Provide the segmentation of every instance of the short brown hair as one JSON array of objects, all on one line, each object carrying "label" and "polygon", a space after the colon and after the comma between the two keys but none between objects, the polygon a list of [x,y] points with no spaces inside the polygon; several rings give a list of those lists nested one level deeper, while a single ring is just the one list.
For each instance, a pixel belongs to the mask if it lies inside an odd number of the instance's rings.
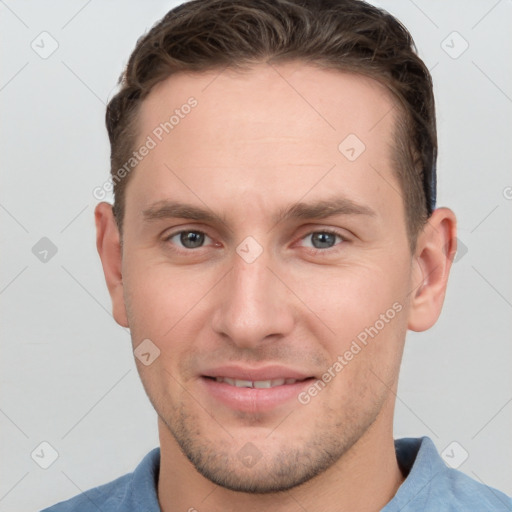
[{"label": "short brown hair", "polygon": [[119,81],[121,88],[107,106],[106,121],[111,147],[111,174],[114,179],[114,214],[121,233],[125,204],[125,191],[129,175],[120,180],[117,172],[130,157],[136,141],[138,109],[155,84],[180,71],[206,71],[218,68],[243,68],[259,62],[281,62],[297,60],[342,71],[354,72],[373,78],[387,87],[397,101],[394,162],[396,175],[401,186],[411,251],[415,249],[417,235],[435,207],[437,141],[434,98],[430,73],[417,54],[412,37],[402,24],[388,13],[360,0],[193,0],[172,9],[139,40]]}]

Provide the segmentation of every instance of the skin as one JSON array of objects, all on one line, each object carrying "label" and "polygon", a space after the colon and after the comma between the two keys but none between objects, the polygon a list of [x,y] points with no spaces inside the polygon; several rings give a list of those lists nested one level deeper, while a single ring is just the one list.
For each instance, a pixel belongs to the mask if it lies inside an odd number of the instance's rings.
[{"label": "skin", "polygon": [[[134,349],[146,338],[159,348],[160,355],[148,367],[136,360],[142,383],[157,413],[162,458],[157,493],[162,510],[254,511],[268,508],[277,511],[378,511],[392,498],[404,479],[395,457],[392,422],[399,369],[407,330],[424,331],[435,323],[442,309],[450,267],[456,250],[456,219],[451,209],[437,208],[420,234],[414,254],[409,249],[401,190],[391,167],[394,101],[382,86],[369,78],[294,62],[272,66],[262,62],[243,74],[230,71],[175,75],[157,85],[143,102],[139,122],[139,143],[193,95],[199,104],[140,162],[127,185],[122,247],[110,204],[103,202],[96,206],[97,244],[113,305],[114,319],[130,330]],[[296,397],[265,410],[256,399],[249,410],[237,410],[211,395],[202,377],[207,369],[229,363],[255,368],[276,363],[319,379],[360,334],[396,304],[401,309],[305,406]],[[373,215],[343,213],[324,218],[290,218],[277,223],[274,214],[296,203],[326,200],[339,195],[374,211]],[[223,221],[164,218],[144,220],[143,212],[161,200],[183,201],[218,214]],[[355,161],[349,161],[337,147],[352,132],[367,146]],[[264,251],[250,264],[235,250],[248,235],[254,238]],[[183,230],[206,232],[203,246],[187,249],[173,233]],[[319,232],[336,230],[342,238],[327,236],[328,246],[314,247]],[[244,448],[259,459],[251,468],[241,462]]]}]

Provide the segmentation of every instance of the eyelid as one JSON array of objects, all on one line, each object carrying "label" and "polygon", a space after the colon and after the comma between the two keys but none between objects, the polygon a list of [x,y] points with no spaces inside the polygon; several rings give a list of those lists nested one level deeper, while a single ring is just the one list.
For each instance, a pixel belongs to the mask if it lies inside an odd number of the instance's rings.
[{"label": "eyelid", "polygon": [[[323,228],[319,227],[321,228],[311,230],[306,233],[299,238],[299,242],[316,233],[325,233],[334,235],[340,238],[342,242],[350,242],[349,238],[339,231],[333,228]],[[307,247],[307,249],[316,253],[327,253],[331,251],[336,251],[339,245],[343,245],[340,243],[338,243],[333,246],[326,248],[321,248]]]},{"label": "eyelid", "polygon": [[[171,239],[180,234],[184,232],[191,232],[203,234],[207,238],[213,241],[213,237],[208,234],[204,229],[200,229],[192,227],[179,227],[181,228],[176,228],[172,230],[166,234],[162,237],[162,241],[166,243],[170,242]],[[184,247],[177,246],[176,244],[170,244],[177,247],[177,251],[185,252],[198,251],[205,248],[207,246],[201,246],[197,248],[192,249]]]},{"label": "eyelid", "polygon": [[321,228],[319,229],[314,229],[308,232],[305,236],[307,236],[316,233],[324,233],[333,234],[339,236],[340,238],[344,240],[348,240],[348,236],[344,234],[341,230],[338,230],[334,228]]},{"label": "eyelid", "polygon": [[[193,232],[202,234],[207,238],[214,241],[214,245],[219,246],[219,242],[215,242],[213,237],[211,236],[203,229],[187,226],[182,226],[174,229],[169,233],[163,236],[162,240],[167,243],[174,237],[184,232]],[[316,229],[309,228],[309,231],[308,231],[299,237],[298,242],[302,241],[308,237],[316,233],[324,233],[331,234],[340,238],[343,243],[351,241],[346,235],[337,229],[318,226]],[[342,243],[338,242],[334,246],[325,248],[303,247],[311,252],[318,253],[329,253],[337,250]],[[176,247],[175,251],[182,252],[197,252],[203,249],[207,249],[207,244],[193,249],[176,246],[176,244],[171,244]]]}]

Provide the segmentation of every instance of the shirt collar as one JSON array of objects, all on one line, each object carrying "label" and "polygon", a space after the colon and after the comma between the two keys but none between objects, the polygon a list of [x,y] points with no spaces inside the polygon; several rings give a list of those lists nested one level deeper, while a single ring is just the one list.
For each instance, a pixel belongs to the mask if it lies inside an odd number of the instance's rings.
[{"label": "shirt collar", "polygon": [[425,436],[420,438],[404,438],[395,440],[395,447],[398,464],[407,476],[391,501],[380,512],[390,512],[412,510],[416,511],[424,510],[427,504],[431,482],[437,477],[442,476],[448,469],[439,455],[433,441]]},{"label": "shirt collar", "polygon": [[143,459],[132,474],[132,478],[120,503],[118,509],[121,511],[136,511],[143,510],[146,512],[161,512],[157,495],[158,480],[160,467],[160,448],[158,447],[150,451]]}]

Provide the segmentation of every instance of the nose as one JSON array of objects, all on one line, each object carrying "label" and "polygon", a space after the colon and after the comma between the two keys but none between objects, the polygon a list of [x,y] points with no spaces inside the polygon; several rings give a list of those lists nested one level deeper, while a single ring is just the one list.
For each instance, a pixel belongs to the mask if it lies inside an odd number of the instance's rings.
[{"label": "nose", "polygon": [[292,331],[294,324],[294,310],[290,293],[278,276],[279,272],[269,268],[269,261],[263,253],[255,262],[248,263],[234,253],[232,269],[219,284],[221,287],[218,296],[218,305],[212,318],[212,328],[219,335],[229,338],[232,343],[241,348],[254,348],[263,343],[274,341],[287,335]]}]

